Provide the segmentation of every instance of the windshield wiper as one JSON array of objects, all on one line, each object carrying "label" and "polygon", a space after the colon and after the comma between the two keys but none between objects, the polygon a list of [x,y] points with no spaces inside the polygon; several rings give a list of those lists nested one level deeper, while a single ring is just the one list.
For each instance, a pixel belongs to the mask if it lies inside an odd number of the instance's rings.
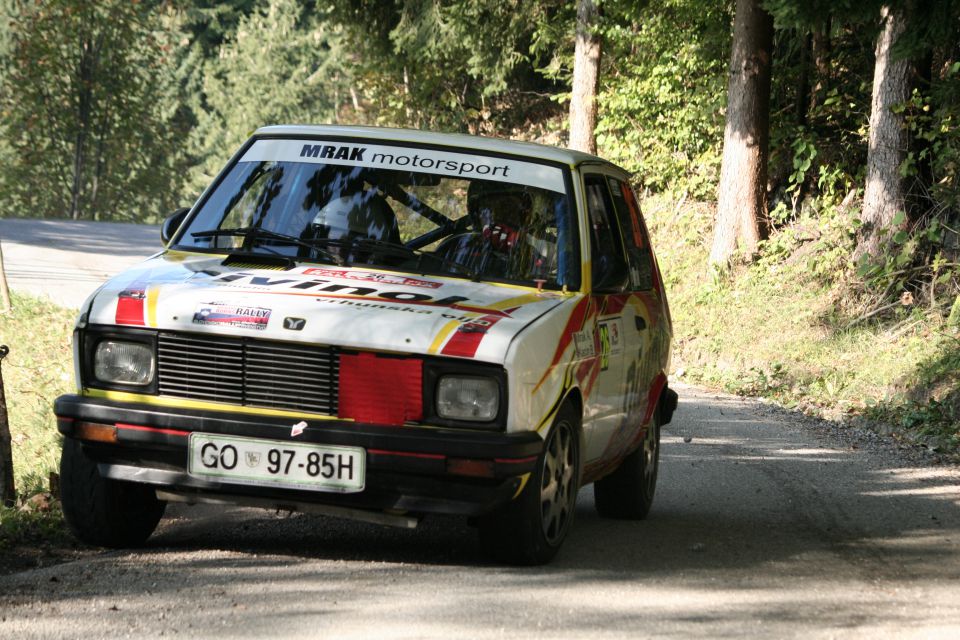
[{"label": "windshield wiper", "polygon": [[349,245],[374,249],[380,252],[400,257],[416,258],[418,270],[422,268],[421,263],[424,258],[431,259],[440,263],[441,268],[448,265],[460,270],[473,280],[479,280],[480,273],[468,266],[443,256],[407,246],[402,244],[398,244],[370,238],[358,237],[344,242]]},{"label": "windshield wiper", "polygon": [[[195,238],[212,238],[224,236],[235,237],[242,237],[246,239],[271,239],[290,243],[310,250],[326,260],[338,265],[342,265],[344,261],[341,257],[319,245],[316,241],[305,240],[294,236],[264,229],[260,227],[242,227],[233,229],[214,229],[194,232],[190,235]],[[262,247],[274,253],[279,253],[266,246]]]}]

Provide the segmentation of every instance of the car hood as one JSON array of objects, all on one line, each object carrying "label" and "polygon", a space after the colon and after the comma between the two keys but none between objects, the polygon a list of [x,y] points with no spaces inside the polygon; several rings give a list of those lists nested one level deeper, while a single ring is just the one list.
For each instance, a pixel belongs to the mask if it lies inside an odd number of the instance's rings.
[{"label": "car hood", "polygon": [[302,264],[291,269],[264,267],[218,256],[165,252],[111,279],[92,296],[86,318],[90,324],[129,326],[341,346],[357,349],[452,356],[502,363],[512,339],[527,325],[569,297],[561,293],[429,275],[408,274],[369,268]]}]

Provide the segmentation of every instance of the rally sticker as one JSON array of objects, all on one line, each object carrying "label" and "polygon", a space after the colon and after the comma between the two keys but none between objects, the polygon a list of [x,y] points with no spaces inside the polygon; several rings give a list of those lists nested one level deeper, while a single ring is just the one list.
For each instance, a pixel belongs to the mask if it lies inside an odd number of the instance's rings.
[{"label": "rally sticker", "polygon": [[442,283],[396,275],[371,272],[321,268],[309,268],[302,271],[303,275],[311,275],[352,280],[368,281],[386,284],[438,289]]},{"label": "rally sticker", "polygon": [[193,317],[194,324],[236,327],[257,330],[266,330],[272,310],[266,308],[243,306],[221,303],[205,303],[198,306]]},{"label": "rally sticker", "polygon": [[576,357],[592,357],[596,355],[593,332],[589,330],[582,330],[574,333],[574,338],[576,353]]},{"label": "rally sticker", "polygon": [[430,149],[402,147],[368,143],[348,144],[331,141],[283,139],[261,139],[255,141],[241,158],[241,162],[284,161],[370,167],[407,171],[418,171],[470,179],[480,178],[544,188],[559,193],[566,193],[563,172],[559,167],[508,158]]}]

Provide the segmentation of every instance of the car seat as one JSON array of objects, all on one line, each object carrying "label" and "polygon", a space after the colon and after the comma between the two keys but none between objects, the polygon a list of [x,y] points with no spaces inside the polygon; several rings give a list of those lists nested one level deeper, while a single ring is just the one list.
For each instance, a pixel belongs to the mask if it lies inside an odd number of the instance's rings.
[{"label": "car seat", "polygon": [[331,239],[331,249],[340,252],[341,257],[350,262],[368,262],[374,257],[375,251],[354,248],[349,242],[355,239],[368,239],[400,245],[401,241],[397,217],[386,199],[375,190],[371,189],[332,199],[319,210],[310,224],[310,234],[314,239]]}]

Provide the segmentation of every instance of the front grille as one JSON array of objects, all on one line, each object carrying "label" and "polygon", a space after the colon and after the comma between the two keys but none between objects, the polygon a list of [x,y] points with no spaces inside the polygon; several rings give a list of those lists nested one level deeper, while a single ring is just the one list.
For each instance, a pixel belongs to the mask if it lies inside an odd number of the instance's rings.
[{"label": "front grille", "polygon": [[227,338],[194,334],[160,333],[158,337],[158,382],[160,395],[249,406],[337,415],[337,405],[339,381],[339,360],[335,349],[251,339]]}]

